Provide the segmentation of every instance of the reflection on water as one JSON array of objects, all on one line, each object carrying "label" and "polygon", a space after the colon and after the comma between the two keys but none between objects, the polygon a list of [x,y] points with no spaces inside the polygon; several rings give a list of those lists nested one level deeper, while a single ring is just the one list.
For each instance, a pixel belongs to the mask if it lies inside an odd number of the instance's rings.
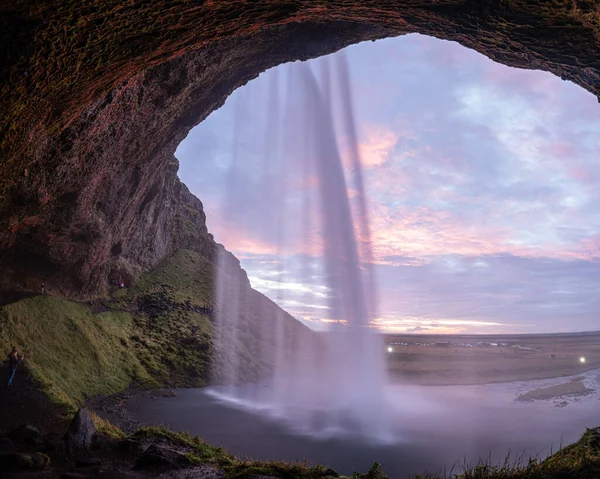
[{"label": "reflection on water", "polygon": [[[142,398],[129,407],[133,417],[144,423],[161,423],[177,430],[186,430],[241,457],[275,460],[308,460],[312,463],[326,464],[344,474],[368,470],[374,461],[381,463],[390,477],[401,478],[411,473],[436,472],[465,461],[475,464],[478,459],[491,457],[492,462],[501,462],[510,450],[513,456],[544,456],[578,439],[587,427],[600,426],[600,370],[582,374],[585,385],[595,392],[585,396],[559,399],[568,403],[565,407],[556,407],[557,401],[516,402],[516,397],[527,391],[564,382],[565,378],[524,382],[468,386],[389,386],[385,394],[394,412],[390,420],[391,439],[380,443],[362,440],[360,436],[346,432],[342,435],[331,429],[316,434],[312,428],[300,429],[271,414],[268,408],[260,406],[261,387],[254,386],[247,391],[248,401],[223,398],[218,389],[198,389],[178,390],[175,398]],[[322,418],[314,417],[315,425],[322,423]]]}]

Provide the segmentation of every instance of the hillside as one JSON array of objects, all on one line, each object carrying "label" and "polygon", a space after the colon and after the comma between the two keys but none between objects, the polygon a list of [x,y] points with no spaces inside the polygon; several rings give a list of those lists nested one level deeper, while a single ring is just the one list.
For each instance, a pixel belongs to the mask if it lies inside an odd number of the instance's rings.
[{"label": "hillside", "polygon": [[[90,302],[76,302],[52,296],[34,296],[0,307],[0,350],[8,352],[13,345],[19,347],[27,357],[26,365],[35,379],[41,383],[53,401],[72,406],[82,403],[86,397],[117,392],[126,388],[132,383],[152,387],[201,387],[210,381],[218,383],[224,379],[219,372],[228,369],[223,362],[232,355],[223,355],[215,346],[215,336],[218,330],[214,322],[215,299],[213,290],[215,266],[198,253],[187,250],[177,250],[143,276],[129,289],[114,289],[107,298]],[[295,335],[313,333],[264,296],[251,288],[244,274],[240,273],[241,307],[239,329],[228,346],[237,352],[243,363],[241,381],[253,381],[269,371],[272,361],[273,324],[278,314],[284,318],[287,336],[291,341]]]}]

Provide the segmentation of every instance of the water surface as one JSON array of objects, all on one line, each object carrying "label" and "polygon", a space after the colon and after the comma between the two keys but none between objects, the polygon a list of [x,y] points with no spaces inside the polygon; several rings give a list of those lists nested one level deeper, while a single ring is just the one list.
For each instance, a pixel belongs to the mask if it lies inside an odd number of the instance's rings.
[{"label": "water surface", "polygon": [[368,440],[348,433],[336,435],[334,431],[325,430],[319,435],[308,435],[253,403],[224,399],[219,389],[178,389],[174,398],[141,398],[126,407],[136,420],[148,424],[163,424],[175,430],[184,430],[199,436],[209,443],[222,446],[237,456],[268,460],[307,461],[314,464],[325,464],[343,474],[368,470],[374,462],[379,462],[391,478],[404,478],[409,474],[447,470],[465,462],[476,464],[479,459],[489,458],[496,463],[503,460],[510,450],[513,457],[520,455],[544,457],[552,451],[576,441],[587,427],[600,426],[600,370],[581,374],[587,387],[594,389],[594,393],[584,396],[543,401],[517,402],[516,397],[527,391],[564,382],[571,378],[470,386],[389,386],[386,390],[386,398],[392,407],[387,414],[391,436]]}]

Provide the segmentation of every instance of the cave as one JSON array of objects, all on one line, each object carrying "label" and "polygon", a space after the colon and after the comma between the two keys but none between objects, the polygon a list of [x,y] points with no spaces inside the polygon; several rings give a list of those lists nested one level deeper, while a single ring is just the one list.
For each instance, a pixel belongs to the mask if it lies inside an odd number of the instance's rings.
[{"label": "cave", "polygon": [[[252,287],[234,255],[225,253],[208,230],[203,205],[178,178],[177,148],[190,131],[222,105],[231,93],[271,67],[288,62],[319,57],[357,43],[416,33],[455,42],[510,67],[547,71],[586,90],[600,99],[600,10],[593,0],[329,0],[244,2],[188,0],[110,0],[99,2],[9,0],[0,5],[0,160],[2,174],[0,181],[0,331],[4,348],[17,344],[31,357],[32,370],[25,364],[18,373],[26,393],[8,396],[2,434],[24,417],[43,426],[65,416],[63,406],[80,406],[100,395],[121,393],[137,380],[153,388],[204,388],[217,373],[226,376],[225,368],[213,368],[213,317],[212,291],[218,256],[226,258],[219,266],[230,276],[243,309],[243,322],[230,345],[233,353],[243,352],[245,380],[254,380],[273,363],[259,357],[258,324],[267,324],[263,342],[272,347],[276,318],[287,318],[283,337],[293,342],[301,335],[311,340],[317,335]],[[597,454],[600,430],[587,430],[580,443],[567,451],[584,451],[574,463],[589,464],[590,453]],[[594,336],[574,369],[585,372],[600,361]],[[368,477],[381,477],[375,467]],[[48,395],[59,401],[48,406]],[[529,354],[527,347],[513,354]]]},{"label": "cave", "polygon": [[[328,54],[354,43],[415,32],[460,43],[508,66],[546,70],[600,96],[600,61],[598,57],[598,12],[594,1],[557,0],[552,2],[488,0],[433,0],[424,2],[387,0],[365,3],[345,0],[321,2],[108,2],[90,4],[22,1],[4,3],[0,8],[0,42],[3,54],[0,81],[2,86],[0,127],[2,172],[0,213],[3,287],[29,292],[43,279],[62,295],[75,298],[95,297],[106,292],[108,275],[118,261],[128,265],[128,274],[135,278],[177,247],[192,247],[211,257],[215,244],[205,225],[201,204],[178,179],[174,150],[191,129],[220,106],[232,91],[276,64]],[[43,273],[19,260],[24,255],[40,257],[53,266]],[[112,246],[120,242],[128,247],[118,254]],[[85,231],[85,241],[74,241]]]}]

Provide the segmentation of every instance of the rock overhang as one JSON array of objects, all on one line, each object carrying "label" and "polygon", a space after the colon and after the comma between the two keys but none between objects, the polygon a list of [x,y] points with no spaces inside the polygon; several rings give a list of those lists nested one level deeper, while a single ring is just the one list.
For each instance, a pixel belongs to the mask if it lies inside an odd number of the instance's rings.
[{"label": "rock overhang", "polygon": [[133,279],[177,247],[195,248],[212,258],[216,246],[205,226],[201,203],[178,181],[174,151],[190,129],[221,105],[232,91],[266,69],[280,63],[323,55],[357,42],[417,32],[460,43],[502,63],[516,67],[542,69],[579,84],[596,95],[600,94],[599,17],[593,1],[420,0],[362,2],[357,0],[233,2],[157,1],[60,2],[19,0],[0,6],[1,42],[5,59],[0,74],[0,106],[6,113],[0,121],[0,253],[0,262],[5,273],[0,286],[16,285],[17,289],[36,290],[38,281],[49,278],[57,293],[85,297],[103,293],[109,278]]}]

